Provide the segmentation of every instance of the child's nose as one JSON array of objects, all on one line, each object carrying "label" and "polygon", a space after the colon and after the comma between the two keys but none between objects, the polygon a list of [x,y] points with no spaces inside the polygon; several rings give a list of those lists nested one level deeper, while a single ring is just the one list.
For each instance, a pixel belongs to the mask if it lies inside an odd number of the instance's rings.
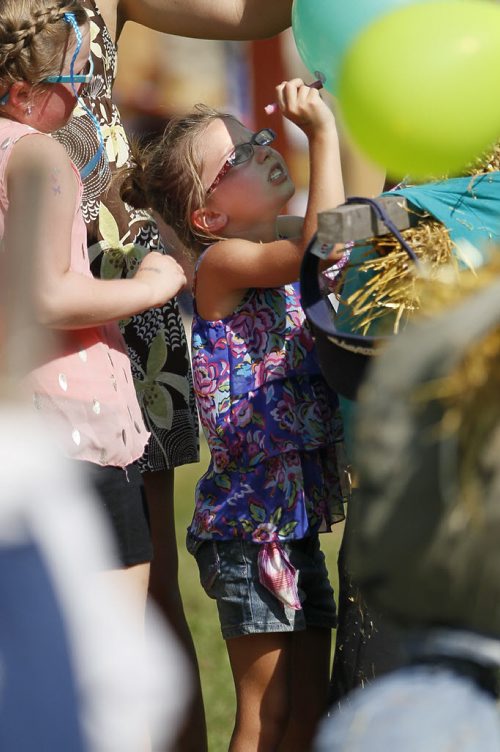
[{"label": "child's nose", "polygon": [[270,149],[268,145],[256,145],[254,148],[257,161],[259,164],[264,162],[270,153]]}]

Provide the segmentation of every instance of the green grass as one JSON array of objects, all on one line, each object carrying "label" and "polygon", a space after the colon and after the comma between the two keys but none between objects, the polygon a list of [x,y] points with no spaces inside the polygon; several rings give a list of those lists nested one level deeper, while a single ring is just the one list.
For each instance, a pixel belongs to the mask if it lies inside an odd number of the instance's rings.
[{"label": "green grass", "polygon": [[[209,752],[227,752],[233,724],[235,710],[234,689],[224,641],[221,636],[215,602],[206,596],[199,583],[197,567],[193,557],[186,551],[184,543],[184,533],[191,520],[193,510],[194,488],[198,479],[208,464],[208,452],[206,445],[202,445],[202,459],[198,465],[187,465],[177,469],[175,490],[176,508],[176,526],[179,548],[180,585],[187,617],[196,647],[200,668],[203,693],[207,719],[209,746]],[[336,559],[343,528],[342,523],[334,526],[334,533],[321,536],[321,544],[326,557],[332,585],[337,593],[337,570]]]}]

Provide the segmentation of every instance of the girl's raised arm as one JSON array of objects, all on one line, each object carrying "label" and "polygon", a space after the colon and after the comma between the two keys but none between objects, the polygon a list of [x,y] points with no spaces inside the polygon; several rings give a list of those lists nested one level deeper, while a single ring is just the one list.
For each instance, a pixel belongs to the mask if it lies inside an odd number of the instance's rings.
[{"label": "girl's raised arm", "polygon": [[7,215],[6,240],[8,245],[9,219],[23,217],[29,222],[31,207],[27,205],[23,186],[26,175],[36,166],[42,175],[40,199],[40,236],[33,270],[35,309],[39,322],[54,329],[85,328],[120,319],[150,307],[159,305],[175,295],[186,282],[181,268],[172,258],[156,253],[149,254],[143,261],[133,279],[104,281],[70,270],[72,225],[76,207],[78,184],[74,171],[62,146],[46,136],[33,134],[17,142],[8,163],[6,176],[9,207]]},{"label": "girl's raised arm", "polygon": [[340,159],[339,142],[335,119],[331,111],[321,98],[319,92],[297,79],[277,86],[277,102],[284,116],[301,128],[308,138],[310,171],[308,200],[303,225],[297,238],[255,242],[254,238],[228,237],[209,251],[200,269],[200,279],[206,274],[211,277],[210,284],[213,294],[207,292],[207,298],[220,301],[227,292],[229,307],[242,291],[251,287],[272,287],[295,281],[298,277],[303,254],[317,227],[317,212],[334,208],[345,201]]},{"label": "girl's raised arm", "polygon": [[322,99],[317,89],[304,85],[301,80],[297,79],[277,86],[277,101],[284,116],[299,127],[308,138],[309,150],[309,192],[301,239],[306,246],[317,229],[317,216],[318,212],[334,208],[345,201],[341,166],[339,140],[334,115]]}]

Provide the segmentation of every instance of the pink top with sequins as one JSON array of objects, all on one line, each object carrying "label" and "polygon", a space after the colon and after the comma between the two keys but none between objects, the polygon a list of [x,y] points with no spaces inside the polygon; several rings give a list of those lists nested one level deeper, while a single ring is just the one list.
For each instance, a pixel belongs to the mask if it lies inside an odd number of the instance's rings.
[{"label": "pink top with sequins", "polygon": [[[71,458],[89,461],[97,464],[124,467],[140,457],[149,437],[143,422],[135,391],[126,346],[116,322],[103,326],[74,330],[61,331],[54,357],[30,373],[26,380],[35,408],[45,422],[49,421],[55,426],[55,436],[65,454]],[[38,132],[28,126],[12,121],[0,120],[0,241],[3,237],[8,203],[5,182],[5,170],[13,146],[18,139]],[[82,188],[77,170],[73,166],[79,185],[79,194],[76,201],[71,244],[71,270],[85,276],[91,276],[86,240],[86,230],[80,208]]]}]

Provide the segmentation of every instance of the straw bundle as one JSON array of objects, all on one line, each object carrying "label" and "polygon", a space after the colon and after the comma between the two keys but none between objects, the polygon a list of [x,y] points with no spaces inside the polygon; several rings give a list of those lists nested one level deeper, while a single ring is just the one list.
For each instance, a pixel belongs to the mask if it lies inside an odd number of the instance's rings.
[{"label": "straw bundle", "polygon": [[[374,323],[385,318],[386,334],[397,334],[405,323],[421,309],[421,296],[422,286],[418,281],[423,278],[427,282],[446,278],[448,283],[458,281],[459,269],[453,251],[457,251],[446,227],[431,216],[419,214],[419,224],[401,232],[421,263],[421,269],[417,268],[392,234],[375,237],[362,242],[370,248],[358,267],[358,272],[366,272],[366,282],[343,302],[352,320],[353,331],[366,335]],[[473,177],[480,174],[500,170],[500,142],[491,151],[476,160],[465,170],[465,174]],[[347,264],[343,272],[344,280],[350,268]]]},{"label": "straw bundle", "polygon": [[[356,330],[365,335],[375,321],[391,314],[392,333],[397,334],[402,326],[421,305],[417,279],[417,269],[394,236],[388,235],[367,240],[370,245],[369,256],[361,262],[359,270],[371,273],[362,287],[349,296],[345,303],[355,323]],[[427,277],[432,278],[442,266],[451,262],[453,258],[452,245],[447,228],[429,216],[425,216],[416,227],[410,228],[401,233],[413,249],[425,268]]]}]

